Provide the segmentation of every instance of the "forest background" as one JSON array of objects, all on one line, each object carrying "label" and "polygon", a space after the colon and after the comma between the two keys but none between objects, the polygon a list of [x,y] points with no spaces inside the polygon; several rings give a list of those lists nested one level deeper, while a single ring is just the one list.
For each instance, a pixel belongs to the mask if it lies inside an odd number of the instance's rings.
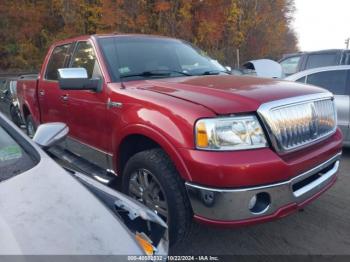
[{"label": "forest background", "polygon": [[134,33],[162,35],[184,39],[204,50],[212,57],[225,65],[234,67],[238,66],[237,52],[241,63],[251,59],[268,58],[278,60],[283,54],[297,51],[297,39],[291,25],[295,8],[293,0],[136,0],[0,0],[0,71],[38,71],[48,48],[54,41],[84,34],[111,33]]}]

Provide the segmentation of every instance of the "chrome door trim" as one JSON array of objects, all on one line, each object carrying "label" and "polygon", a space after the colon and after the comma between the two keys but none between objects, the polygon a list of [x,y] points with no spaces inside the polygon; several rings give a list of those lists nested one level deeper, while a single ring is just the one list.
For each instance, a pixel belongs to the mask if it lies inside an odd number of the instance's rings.
[{"label": "chrome door trim", "polygon": [[106,152],[95,147],[90,145],[70,136],[68,136],[65,142],[65,148],[70,151],[93,163],[102,168],[106,170],[114,170],[113,159],[113,154]]}]

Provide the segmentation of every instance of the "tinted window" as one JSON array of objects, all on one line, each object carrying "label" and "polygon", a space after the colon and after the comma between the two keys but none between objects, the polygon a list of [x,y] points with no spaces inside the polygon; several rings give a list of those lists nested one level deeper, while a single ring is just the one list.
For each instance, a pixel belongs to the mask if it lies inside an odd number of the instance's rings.
[{"label": "tinted window", "polygon": [[68,44],[64,45],[55,47],[51,55],[46,71],[45,78],[48,80],[58,80],[58,74],[57,70],[64,67],[66,60],[68,56],[68,52],[70,45],[71,44]]},{"label": "tinted window", "polygon": [[306,77],[304,75],[304,77],[297,79],[296,82],[305,83],[305,81]]},{"label": "tinted window", "polygon": [[[148,71],[162,71],[170,73],[166,77],[184,76],[184,74],[199,75],[209,71],[225,71],[225,68],[221,66],[218,62],[206,56],[204,52],[196,48],[185,42],[179,40],[162,38],[132,37],[119,37],[117,38],[101,38],[99,41],[107,61],[110,72],[115,81],[119,77],[137,74],[141,74]],[[148,76],[139,76],[132,78],[124,78],[125,80],[140,79]]]},{"label": "tinted window", "polygon": [[347,70],[338,70],[334,71],[331,71],[321,72],[309,75],[307,78],[307,83],[322,87],[330,91],[335,94],[339,95],[343,95],[346,94]]},{"label": "tinted window", "polygon": [[327,54],[315,54],[309,55],[308,59],[307,60],[306,69],[329,66],[337,64],[336,63],[337,54],[335,53],[329,53]]},{"label": "tinted window", "polygon": [[298,66],[301,56],[293,56],[295,57],[291,57],[284,60],[280,63],[282,67],[283,73],[287,76],[296,73],[298,70]]},{"label": "tinted window", "polygon": [[342,63],[345,64],[349,65],[350,63],[350,54],[348,51],[345,55],[345,59],[343,60],[346,60]]},{"label": "tinted window", "polygon": [[96,77],[101,75],[100,72],[99,66],[97,62],[94,50],[92,46],[89,42],[78,42],[75,52],[72,59],[71,66],[69,67],[81,67],[86,69],[88,74],[88,78]]},{"label": "tinted window", "polygon": [[24,172],[34,167],[36,163],[33,159],[0,125],[0,181],[2,181]]}]

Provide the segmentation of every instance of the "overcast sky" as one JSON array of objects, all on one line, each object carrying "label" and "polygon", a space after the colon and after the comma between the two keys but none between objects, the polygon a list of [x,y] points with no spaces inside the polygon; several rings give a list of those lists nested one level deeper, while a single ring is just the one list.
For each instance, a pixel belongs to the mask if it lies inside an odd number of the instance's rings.
[{"label": "overcast sky", "polygon": [[336,48],[345,48],[345,39],[350,37],[350,0],[295,0],[296,9],[295,18],[293,25],[296,31],[299,41],[299,47],[301,51],[307,51]]}]

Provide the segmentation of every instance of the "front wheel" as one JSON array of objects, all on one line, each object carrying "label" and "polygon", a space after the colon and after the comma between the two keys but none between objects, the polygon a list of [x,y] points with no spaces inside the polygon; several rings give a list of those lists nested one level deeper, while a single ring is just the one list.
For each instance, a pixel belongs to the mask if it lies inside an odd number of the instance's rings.
[{"label": "front wheel", "polygon": [[34,137],[36,130],[36,126],[34,121],[31,115],[28,115],[26,119],[26,132],[29,137],[32,138]]},{"label": "front wheel", "polygon": [[162,149],[152,149],[145,151],[139,152],[129,159],[123,173],[123,189],[125,193],[141,202],[160,216],[168,225],[168,232],[170,245],[174,245],[186,237],[190,230],[192,213],[188,199],[185,190],[184,184],[170,159]]}]

